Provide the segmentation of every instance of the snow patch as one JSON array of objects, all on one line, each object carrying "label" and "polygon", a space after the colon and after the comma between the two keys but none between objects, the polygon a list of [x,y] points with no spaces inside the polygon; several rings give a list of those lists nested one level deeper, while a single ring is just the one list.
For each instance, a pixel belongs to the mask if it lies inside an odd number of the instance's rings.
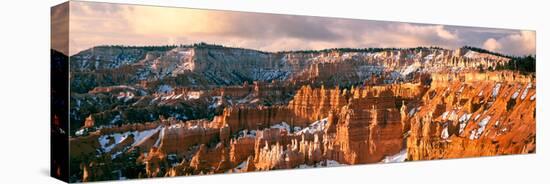
[{"label": "snow patch", "polygon": [[222,96],[215,96],[211,98],[213,99],[212,104],[209,105],[209,108],[214,109],[222,105],[223,103],[223,101]]},{"label": "snow patch", "polygon": [[464,57],[469,58],[476,58],[478,55],[478,53],[474,51],[469,50],[469,51],[464,54]]},{"label": "snow patch", "polygon": [[424,57],[424,60],[428,61],[433,59],[434,57],[434,53],[432,53]]},{"label": "snow patch", "polygon": [[528,84],[523,92],[521,96],[521,100],[524,100],[526,97],[530,88],[532,87],[532,83],[528,83]]},{"label": "snow patch", "polygon": [[246,129],[239,131],[237,134],[237,139],[244,137],[246,137],[255,138],[256,136],[256,130],[251,130]]},{"label": "snow patch", "polygon": [[161,141],[163,138],[165,133],[165,129],[163,126],[160,130],[160,132],[158,138],[153,146],[159,148],[160,146]]},{"label": "snow patch", "polygon": [[478,120],[481,115],[482,114],[477,114],[475,118],[474,119],[476,122]]},{"label": "snow patch", "polygon": [[414,65],[410,65],[401,72],[402,75],[405,76],[416,71],[418,68],[418,66],[417,66],[413,64]]},{"label": "snow patch", "polygon": [[464,130],[464,129],[466,126],[469,119],[471,118],[472,114],[468,114],[466,113],[462,115],[459,119],[460,124],[459,125],[459,134],[462,134]]},{"label": "snow patch", "polygon": [[297,167],[298,168],[302,169],[305,168],[311,168],[324,167],[323,164],[323,162],[326,164],[326,167],[333,167],[342,166],[346,166],[346,164],[342,164],[334,160],[327,160],[325,161],[321,161],[321,162],[314,164],[316,165],[312,165],[302,164]]},{"label": "snow patch", "polygon": [[193,92],[188,92],[187,97],[187,99],[191,100],[192,99],[199,99],[203,93],[204,92],[198,91],[191,91]]},{"label": "snow patch", "polygon": [[75,135],[78,136],[82,136],[86,134],[87,134],[88,130],[87,128],[82,128],[84,129],[81,129],[75,132]]},{"label": "snow patch", "polygon": [[248,163],[248,161],[244,161],[242,162],[233,169],[233,172],[237,172],[240,171],[246,167]]},{"label": "snow patch", "polygon": [[448,114],[450,113],[447,111],[442,114],[442,119],[446,119]]},{"label": "snow patch", "polygon": [[518,90],[514,92],[511,98],[514,99],[516,99],[519,95],[519,90]]},{"label": "snow patch", "polygon": [[493,89],[492,96],[495,97],[498,95],[501,85],[500,83],[497,83],[495,87]]},{"label": "snow patch", "polygon": [[327,124],[328,120],[328,118],[325,118],[314,122],[307,127],[297,132],[297,134],[301,134],[306,133],[306,132],[310,134],[314,134],[314,133],[323,131],[326,124]]},{"label": "snow patch", "polygon": [[276,128],[280,129],[285,130],[288,132],[290,132],[290,125],[289,125],[285,122],[280,122],[282,123],[272,125],[270,128]]},{"label": "snow patch", "polygon": [[416,108],[412,108],[409,112],[408,114],[409,116],[413,116],[416,112]]},{"label": "snow patch", "polygon": [[441,138],[444,139],[448,139],[449,138],[448,127],[447,125],[442,131],[441,134]]},{"label": "snow patch", "polygon": [[122,121],[122,119],[120,115],[116,115],[110,122],[110,124],[114,124],[120,121]]},{"label": "snow patch", "polygon": [[168,94],[166,93],[171,93],[173,89],[171,86],[167,85],[162,85],[158,88],[157,92],[162,93]]},{"label": "snow patch", "polygon": [[449,112],[449,111],[444,112],[442,115],[442,119],[445,120],[455,120],[457,118],[457,114],[455,110],[453,110]]},{"label": "snow patch", "polygon": [[[131,135],[133,135],[134,139],[134,141],[131,146],[134,146],[141,142],[145,139],[151,136],[158,131],[159,131],[160,125],[159,127],[139,132],[137,131],[132,131],[120,133],[116,133],[108,135],[103,135],[98,138],[101,147],[104,151],[108,153],[109,152],[117,145],[126,139]],[[108,144],[111,136],[113,140],[114,138],[114,143],[112,144]]]},{"label": "snow patch", "polygon": [[385,163],[395,163],[404,162],[406,160],[407,156],[407,149],[403,149],[398,153],[394,155],[387,156],[380,162]]},{"label": "snow patch", "polygon": [[326,161],[327,167],[343,166],[347,165],[345,164],[341,164],[338,162],[334,160],[328,160]]},{"label": "snow patch", "polygon": [[487,116],[479,122],[478,123],[479,128],[471,131],[470,140],[477,139],[480,137],[489,121],[490,121],[491,117],[489,116]]},{"label": "snow patch", "polygon": [[464,113],[466,114],[464,114],[459,118],[459,122],[465,122],[469,120],[471,118],[472,114]]}]

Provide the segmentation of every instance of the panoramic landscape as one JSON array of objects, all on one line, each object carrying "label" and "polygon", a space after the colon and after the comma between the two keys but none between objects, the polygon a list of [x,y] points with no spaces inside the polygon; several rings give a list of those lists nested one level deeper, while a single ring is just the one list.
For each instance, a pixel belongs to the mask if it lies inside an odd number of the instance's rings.
[{"label": "panoramic landscape", "polygon": [[[77,182],[234,173],[274,170],[331,167],[364,164],[389,163],[532,153],[536,153],[536,60],[534,31],[466,27],[251,13],[96,3],[71,2],[70,48],[52,48],[52,57],[68,57],[70,65],[69,140],[69,181]],[[136,21],[135,15],[140,15],[145,23]],[[222,16],[225,21],[213,21]]]}]

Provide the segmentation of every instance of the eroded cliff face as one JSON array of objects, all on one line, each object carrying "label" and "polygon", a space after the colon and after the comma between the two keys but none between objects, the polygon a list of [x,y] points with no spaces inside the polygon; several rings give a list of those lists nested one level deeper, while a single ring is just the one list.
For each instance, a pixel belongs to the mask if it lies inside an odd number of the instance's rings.
[{"label": "eroded cliff face", "polygon": [[[288,106],[278,107],[264,107],[253,111],[249,108],[227,109],[223,114],[212,121],[228,125],[232,133],[236,132],[239,137],[231,140],[230,158],[232,165],[244,161],[248,154],[254,152],[254,167],[259,170],[281,169],[292,168],[302,165],[311,165],[332,163],[349,164],[371,163],[380,162],[384,157],[396,154],[403,149],[403,136],[404,128],[399,107],[406,101],[410,101],[422,95],[425,90],[421,84],[412,85],[408,84],[344,89],[313,88],[309,86],[302,86]],[[303,120],[303,124],[295,120]],[[247,122],[256,122],[256,124],[251,124]],[[312,120],[308,122],[308,118],[317,120]],[[253,145],[251,140],[255,140]]]},{"label": "eroded cliff face", "polygon": [[335,150],[338,154],[338,161],[349,164],[369,163],[378,162],[386,155],[392,155],[398,152],[402,149],[403,132],[402,128],[400,113],[396,106],[396,102],[395,97],[391,91],[376,91],[366,91],[367,95],[362,98],[355,98],[350,100],[350,104],[342,109],[337,117],[335,144],[341,150]]},{"label": "eroded cliff face", "polygon": [[84,144],[87,139],[97,143],[90,148],[89,154],[96,154],[93,150],[98,150],[114,159],[127,157],[132,153],[138,154],[137,162],[145,165],[145,170],[140,176],[151,177],[228,172],[240,172],[258,170],[284,169],[314,166],[335,166],[343,164],[378,163],[386,156],[395,154],[403,149],[403,123],[398,106],[422,94],[423,86],[406,84],[369,87],[353,87],[349,89],[302,86],[288,105],[270,106],[237,106],[225,108],[222,114],[210,120],[181,121],[171,118],[141,126],[136,125],[108,128],[78,139]]},{"label": "eroded cliff face", "polygon": [[96,57],[112,60],[116,65],[97,65],[104,73],[130,69],[138,84],[100,85],[73,97],[71,111],[80,112],[72,117],[80,125],[71,140],[71,170],[77,170],[72,181],[94,181],[112,178],[137,178],[210,174],[377,163],[528,153],[536,152],[535,116],[536,100],[536,82],[533,75],[507,71],[488,71],[496,66],[506,64],[510,58],[466,50],[425,49],[383,50],[329,50],[317,52],[289,52],[269,53],[244,49],[231,49],[220,47],[177,48],[160,51],[138,52],[130,49],[128,58],[110,56],[104,49],[97,53],[84,52],[74,58],[81,75],[94,69],[90,63]]},{"label": "eroded cliff face", "polygon": [[[301,86],[308,85],[318,89],[321,85],[331,89],[336,87],[347,88],[354,86],[368,85],[372,86],[396,83],[417,83],[420,75],[438,72],[456,72],[480,69],[486,70],[507,64],[511,59],[465,49],[450,50],[430,48],[400,49],[331,49],[314,52],[282,52],[272,53],[245,49],[206,45],[196,46],[147,48],[97,47],[71,56],[71,105],[71,131],[72,135],[82,127],[86,117],[93,116],[96,120],[95,127],[156,121],[159,116],[174,117],[179,120],[209,119],[219,114],[223,107],[249,103],[286,105]],[[216,104],[218,100],[224,102],[222,106]],[[317,117],[307,118],[311,122]],[[118,106],[126,108],[112,108]]]},{"label": "eroded cliff face", "polygon": [[491,72],[482,74],[469,74],[462,76],[464,80],[446,80],[438,81],[439,85],[432,86],[423,98],[423,103],[412,109],[409,117],[411,126],[410,133],[407,140],[408,160],[429,160],[436,159],[515,154],[532,153],[536,152],[536,127],[535,120],[536,105],[535,101],[536,85],[534,79],[514,73],[499,73]]}]

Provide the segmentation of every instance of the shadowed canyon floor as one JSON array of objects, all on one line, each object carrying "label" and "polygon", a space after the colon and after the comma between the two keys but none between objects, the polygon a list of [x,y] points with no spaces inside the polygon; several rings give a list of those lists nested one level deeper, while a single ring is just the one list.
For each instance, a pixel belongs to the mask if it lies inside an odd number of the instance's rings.
[{"label": "shadowed canyon floor", "polygon": [[504,67],[516,62],[514,58],[470,48],[451,50],[436,48],[387,49],[332,49],[317,51],[268,52],[203,44],[189,46],[169,47],[96,47],[71,56],[71,120],[70,157],[71,181],[87,181],[227,173],[379,163],[532,153],[536,152],[536,80],[534,72],[519,71]]}]

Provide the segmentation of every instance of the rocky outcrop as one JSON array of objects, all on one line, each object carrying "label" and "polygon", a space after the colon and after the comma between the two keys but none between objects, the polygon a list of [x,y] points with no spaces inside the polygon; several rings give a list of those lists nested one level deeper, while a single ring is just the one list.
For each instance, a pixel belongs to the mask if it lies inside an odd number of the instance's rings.
[{"label": "rocky outcrop", "polygon": [[347,107],[342,108],[338,117],[338,123],[336,127],[336,134],[334,146],[339,148],[333,151],[336,158],[334,159],[342,163],[350,164],[369,163],[378,162],[385,156],[394,154],[400,151],[403,147],[402,143],[403,135],[400,113],[396,106],[395,98],[391,91],[366,90],[367,96],[352,99]]},{"label": "rocky outcrop", "polygon": [[230,144],[229,153],[229,160],[231,164],[236,166],[244,161],[245,161],[252,155],[254,155],[255,151],[255,137],[243,137],[241,138],[232,140]]},{"label": "rocky outcrop", "polygon": [[330,110],[338,109],[342,107],[347,104],[347,100],[349,97],[349,93],[345,90],[340,90],[339,88],[331,89],[327,89],[323,86],[320,88],[313,88],[308,85],[300,88],[296,93],[292,100],[289,102],[288,107],[297,118],[298,120],[295,124],[299,126],[304,126],[307,122],[311,122],[327,117]]},{"label": "rocky outcrop", "polygon": [[255,169],[260,170],[286,169],[295,168],[301,164],[307,164],[311,165],[317,163],[326,158],[324,158],[321,142],[316,133],[313,141],[306,141],[303,135],[300,141],[297,138],[291,139],[290,144],[285,145],[278,142],[271,144],[267,141],[260,143],[263,141],[257,141],[255,152],[254,165]]},{"label": "rocky outcrop", "polygon": [[[96,47],[71,56],[71,71],[75,71],[72,83],[72,90],[78,93],[85,93],[97,87],[108,85],[114,78],[115,83],[127,85],[145,81],[152,84],[168,83],[185,86],[216,85],[224,86],[233,85],[239,85],[246,81],[302,81],[314,84],[323,84],[332,86],[341,85],[353,85],[361,83],[366,79],[373,77],[382,79],[382,83],[375,82],[375,84],[386,84],[401,80],[409,74],[425,68],[438,71],[443,71],[454,67],[463,70],[480,68],[485,70],[505,65],[509,62],[510,58],[479,52],[466,48],[451,50],[430,48],[390,49],[332,49],[310,52],[282,52],[272,53],[249,49],[235,48],[204,44],[197,44],[192,46],[170,47],[151,47],[147,48],[131,47]],[[91,70],[104,75],[89,74]]]},{"label": "rocky outcrop", "polygon": [[[120,48],[110,53],[107,46],[94,51],[85,51],[73,57],[72,91],[71,124],[79,130],[70,133],[71,167],[75,180],[94,181],[107,179],[195,175],[359,164],[528,153],[536,152],[536,86],[535,75],[509,71],[492,71],[498,66],[505,66],[512,59],[467,48],[452,50],[433,48],[389,49],[329,49],[321,51],[267,52],[201,44],[190,46],[159,48]],[[94,66],[100,60],[106,62]]]},{"label": "rocky outcrop", "polygon": [[166,154],[161,150],[157,148],[152,148],[144,157],[142,161],[145,165],[145,176],[148,177],[157,177],[162,176],[164,175],[164,171],[168,166],[167,162],[166,161]]},{"label": "rocky outcrop", "polygon": [[232,134],[244,129],[252,130],[265,128],[277,123],[284,122],[292,126],[305,127],[310,123],[323,118],[328,117],[330,111],[337,111],[344,106],[348,104],[349,100],[353,98],[367,98],[369,91],[384,90],[390,92],[394,101],[390,102],[395,106],[396,100],[405,100],[410,101],[423,94],[425,90],[423,86],[416,84],[403,84],[401,85],[389,85],[380,87],[356,88],[346,89],[336,88],[328,89],[323,86],[319,88],[313,88],[309,85],[303,86],[297,91],[292,100],[290,100],[288,105],[284,106],[273,106],[269,107],[263,106],[238,106],[225,109],[221,116],[216,117],[214,121],[229,125]]},{"label": "rocky outcrop", "polygon": [[[252,130],[262,129],[281,122],[285,122],[296,125],[297,122],[292,119],[294,116],[290,110],[286,107],[282,107],[278,106],[274,107],[263,107],[265,106],[253,107],[242,106],[236,107],[226,108],[221,116],[215,117],[213,121],[222,124],[227,124],[230,128],[231,134],[234,134],[241,130],[245,129]],[[297,124],[302,126],[305,124]]]},{"label": "rocky outcrop", "polygon": [[190,148],[195,145],[207,144],[214,140],[220,140],[220,136],[222,132],[222,126],[216,123],[212,123],[207,121],[189,121],[191,122],[175,124],[162,129],[162,135],[160,139],[159,148],[160,149],[167,153],[175,154],[179,156],[182,156],[189,151]]},{"label": "rocky outcrop", "polygon": [[[456,158],[513,154],[531,153],[535,152],[536,137],[535,132],[535,81],[527,79],[528,77],[517,74],[495,72],[482,75],[484,77],[470,77],[479,75],[475,74],[467,74],[458,77],[468,78],[464,82],[449,80],[446,86],[433,86],[424,98],[425,104],[418,107],[419,111],[410,118],[411,130],[410,135],[407,140],[408,154],[408,160],[427,160],[449,158]],[[443,113],[438,113],[435,107],[441,107]],[[509,79],[515,75],[517,81]]]}]

